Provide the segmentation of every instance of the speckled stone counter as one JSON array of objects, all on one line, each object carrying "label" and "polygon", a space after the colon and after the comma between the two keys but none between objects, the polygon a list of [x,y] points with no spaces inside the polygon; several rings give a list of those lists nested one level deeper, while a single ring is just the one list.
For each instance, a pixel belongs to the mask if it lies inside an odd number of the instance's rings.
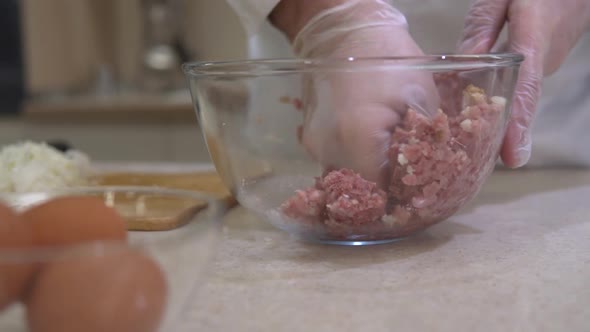
[{"label": "speckled stone counter", "polygon": [[[525,170],[521,171],[496,171],[484,187],[477,199],[453,217],[415,236],[396,243],[367,247],[342,247],[301,243],[240,207],[230,210],[225,218],[223,239],[216,248],[217,256],[208,269],[208,277],[199,289],[198,297],[182,321],[183,331],[255,331],[259,332],[296,331],[469,331],[536,332],[553,331],[590,332],[590,171],[570,170]],[[106,170],[181,172],[211,169],[211,165],[145,163],[103,164],[99,168]]]},{"label": "speckled stone counter", "polygon": [[535,331],[590,331],[590,171],[558,170],[530,171],[496,171],[475,201],[449,220],[411,238],[392,244],[368,247],[341,247],[306,244],[293,239],[242,208],[231,210],[225,220],[224,241],[219,245],[217,258],[210,268],[208,281],[201,289],[198,302],[190,312],[186,322],[193,331]]}]

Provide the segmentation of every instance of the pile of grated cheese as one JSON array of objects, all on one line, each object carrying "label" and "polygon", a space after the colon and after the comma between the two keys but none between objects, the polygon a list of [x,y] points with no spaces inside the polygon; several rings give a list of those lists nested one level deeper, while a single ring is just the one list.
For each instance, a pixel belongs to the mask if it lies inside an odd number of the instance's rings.
[{"label": "pile of grated cheese", "polygon": [[87,185],[90,172],[90,161],[86,155],[78,151],[72,151],[64,153],[44,143],[37,143],[29,141],[25,141],[3,147],[0,151],[0,192],[9,193],[17,193],[52,190]]}]

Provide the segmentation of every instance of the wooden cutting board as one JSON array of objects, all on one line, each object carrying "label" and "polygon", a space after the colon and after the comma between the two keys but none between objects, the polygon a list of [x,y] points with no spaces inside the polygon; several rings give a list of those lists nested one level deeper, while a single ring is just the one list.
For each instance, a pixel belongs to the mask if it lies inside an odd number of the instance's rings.
[{"label": "wooden cutting board", "polygon": [[[211,195],[224,201],[229,208],[235,206],[237,202],[216,172],[182,173],[152,173],[118,172],[97,175],[93,182],[100,186],[149,186],[198,191]],[[117,208],[127,220],[129,230],[142,231],[162,231],[174,229],[182,226],[192,219],[195,213],[206,207],[206,203],[201,201],[180,200],[162,196],[154,196],[144,200],[142,208],[149,213],[139,216],[133,210],[136,203],[125,197],[117,197]],[[126,211],[130,212],[126,217]]]}]

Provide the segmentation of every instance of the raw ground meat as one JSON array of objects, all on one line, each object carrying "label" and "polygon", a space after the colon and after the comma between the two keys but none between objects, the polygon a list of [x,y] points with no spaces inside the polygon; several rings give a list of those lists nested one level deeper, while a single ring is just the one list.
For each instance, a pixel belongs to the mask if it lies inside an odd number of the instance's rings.
[{"label": "raw ground meat", "polygon": [[282,213],[288,218],[304,225],[319,228],[332,237],[347,239],[356,238],[375,239],[404,236],[447,218],[454,213],[470,199],[474,197],[493,168],[502,137],[498,133],[503,122],[506,99],[499,97],[488,98],[482,89],[470,85],[464,89],[461,102],[452,101],[446,105],[463,104],[463,111],[445,112],[441,110],[432,118],[428,118],[411,109],[406,113],[402,122],[394,131],[389,152],[391,178],[387,193],[377,187],[376,183],[365,180],[358,174],[348,169],[334,170],[317,179],[315,187],[298,191],[281,206]]},{"label": "raw ground meat", "polygon": [[316,223],[318,218],[327,220],[334,225],[357,226],[380,221],[386,211],[387,196],[385,192],[379,189],[375,183],[364,180],[361,176],[348,169],[344,169],[330,172],[324,177],[317,179],[315,187],[297,191],[296,195],[283,204],[282,209],[287,216],[310,223]]}]

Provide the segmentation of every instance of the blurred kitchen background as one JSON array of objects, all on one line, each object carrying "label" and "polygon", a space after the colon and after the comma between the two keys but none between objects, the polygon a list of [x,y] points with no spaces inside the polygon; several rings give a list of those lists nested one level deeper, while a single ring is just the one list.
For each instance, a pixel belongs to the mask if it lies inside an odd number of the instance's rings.
[{"label": "blurred kitchen background", "polygon": [[26,139],[64,142],[87,153],[95,160],[172,161],[209,161],[180,68],[181,62],[197,60],[225,60],[243,58],[245,54],[245,35],[237,19],[224,0],[0,0],[0,37],[3,52],[0,52],[0,146]]}]

